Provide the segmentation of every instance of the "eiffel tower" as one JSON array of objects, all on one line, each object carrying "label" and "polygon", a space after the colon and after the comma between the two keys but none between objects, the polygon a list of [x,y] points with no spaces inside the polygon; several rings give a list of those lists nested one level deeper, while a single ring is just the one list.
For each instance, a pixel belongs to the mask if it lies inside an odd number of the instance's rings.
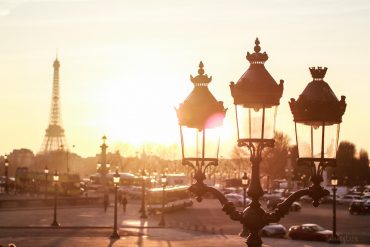
[{"label": "eiffel tower", "polygon": [[60,108],[59,85],[59,72],[60,64],[57,58],[56,58],[53,64],[54,70],[53,82],[52,95],[52,99],[50,116],[49,125],[46,131],[40,153],[45,153],[59,150],[60,151],[65,149],[68,150],[66,141],[64,133],[64,130],[61,125]]}]

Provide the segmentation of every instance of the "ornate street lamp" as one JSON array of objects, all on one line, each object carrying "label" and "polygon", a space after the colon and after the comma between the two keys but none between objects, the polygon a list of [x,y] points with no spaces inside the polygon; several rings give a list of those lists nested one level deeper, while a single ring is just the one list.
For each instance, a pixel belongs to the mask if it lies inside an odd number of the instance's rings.
[{"label": "ornate street lamp", "polygon": [[141,173],[142,179],[142,192],[141,203],[141,207],[140,211],[141,213],[140,217],[141,219],[145,219],[148,218],[146,212],[145,196],[146,192],[146,182],[147,176],[145,170],[143,169]]},{"label": "ornate street lamp", "polygon": [[47,193],[48,181],[48,176],[49,170],[47,166],[46,165],[44,169],[45,179],[45,198],[47,197]]},{"label": "ornate street lamp", "polygon": [[60,225],[57,221],[57,201],[58,187],[59,175],[57,171],[56,170],[53,176],[54,188],[54,210],[53,221],[51,225],[51,226],[55,227],[59,227]]},{"label": "ornate street lamp", "polygon": [[262,242],[258,232],[268,223],[267,214],[261,207],[259,200],[264,193],[261,186],[259,169],[262,158],[262,151],[267,147],[273,148],[274,144],[274,139],[276,115],[278,105],[283,92],[283,79],[278,85],[276,82],[265,68],[264,64],[268,59],[266,52],[261,53],[260,43],[257,37],[255,42],[254,53],[250,54],[248,51],[246,58],[250,62],[250,66],[237,83],[231,82],[230,85],[231,94],[234,100],[237,126],[237,142],[239,147],[247,147],[250,152],[250,160],[252,164],[250,185],[247,192],[252,201],[250,205],[238,217],[243,225],[243,231],[249,230],[250,233],[247,239],[248,246],[261,246]]},{"label": "ornate street lamp", "polygon": [[[218,155],[212,157],[205,153],[212,147],[207,140],[207,148],[206,150],[205,130],[211,127],[220,126],[225,113],[222,102],[217,102],[208,90],[207,86],[211,79],[204,75],[203,64],[200,64],[199,74],[196,78],[191,77],[195,87],[193,91],[177,110],[179,123],[182,149],[182,164],[191,166],[195,171],[195,183],[188,189],[197,196],[197,200],[200,202],[205,193],[210,192],[218,199],[223,206],[223,210],[231,219],[243,223],[243,233],[250,232],[246,242],[249,247],[260,247],[262,242],[259,232],[267,224],[277,222],[288,213],[290,205],[304,195],[310,195],[316,208],[319,204],[319,199],[330,193],[319,184],[322,180],[322,171],[326,166],[335,164],[335,156],[328,157],[329,150],[324,147],[329,147],[328,142],[324,140],[326,136],[326,130],[332,125],[339,125],[345,109],[344,95],[339,102],[328,85],[323,80],[322,68],[312,69],[314,81],[309,84],[297,101],[291,100],[290,105],[296,125],[301,124],[311,127],[311,147],[317,143],[322,143],[321,153],[317,155],[315,151],[311,151],[312,157],[304,156],[300,148],[298,163],[311,166],[311,180],[314,184],[309,188],[300,190],[292,194],[272,212],[267,212],[261,207],[259,200],[264,193],[261,187],[259,166],[262,160],[262,152],[265,148],[274,146],[274,139],[276,110],[283,92],[283,80],[278,85],[263,65],[268,59],[267,53],[261,53],[260,42],[256,39],[253,55],[248,52],[247,57],[250,63],[250,67],[236,83],[231,82],[230,87],[234,102],[236,111],[238,146],[248,148],[250,152],[250,160],[252,164],[250,185],[247,192],[252,201],[250,205],[241,212],[237,211],[233,203],[229,202],[221,192],[204,184],[205,170],[209,165],[218,165]],[[183,127],[188,127],[196,130],[197,135],[193,139],[196,148],[190,149],[185,147],[185,143]],[[337,144],[335,140],[330,153],[335,155]],[[321,135],[314,135],[315,129],[322,129]],[[296,131],[297,141],[299,148],[302,143],[298,143],[298,131]],[[323,140],[313,140],[315,136]],[[189,155],[189,151],[193,151],[193,156]],[[336,137],[340,134],[338,129]],[[220,117],[214,119],[215,115]],[[219,121],[209,121],[215,119]],[[191,139],[187,144],[191,143]]]},{"label": "ornate street lamp", "polygon": [[188,189],[197,195],[197,199],[200,203],[204,194],[212,190],[212,193],[219,193],[217,190],[204,184],[206,169],[210,166],[218,166],[219,140],[219,132],[218,130],[221,126],[227,110],[223,106],[223,102],[217,101],[208,89],[208,85],[213,78],[208,76],[203,69],[204,65],[200,62],[197,77],[189,76],[194,86],[193,90],[183,103],[180,104],[178,109],[176,109],[180,131],[182,154],[182,164],[193,168],[193,176],[196,182]]},{"label": "ornate street lamp", "polygon": [[5,169],[5,190],[6,194],[9,194],[9,181],[8,168],[9,164],[8,157],[9,156],[5,155],[5,163],[4,161]]},{"label": "ornate street lamp", "polygon": [[161,178],[162,190],[162,206],[161,215],[161,219],[159,223],[159,227],[160,226],[164,227],[165,225],[165,217],[164,219],[165,211],[165,191],[167,183],[167,176],[164,174],[163,173]]},{"label": "ornate street lamp", "polygon": [[246,206],[246,188],[248,187],[249,179],[246,172],[244,172],[244,173],[241,179],[242,179],[243,195],[243,208],[247,207]]},{"label": "ornate street lamp", "polygon": [[117,193],[120,182],[120,173],[119,175],[118,171],[117,169],[113,177],[113,182],[115,190],[115,198],[114,215],[114,226],[112,236],[111,234],[110,238],[115,239],[119,239],[120,237],[117,230]]},{"label": "ornate street lamp", "polygon": [[342,116],[346,110],[345,96],[341,96],[340,102],[330,87],[323,79],[328,68],[316,67],[311,67],[310,72],[314,80],[308,84],[296,101],[293,97],[289,103],[294,118],[295,126],[296,139],[298,150],[298,165],[304,165],[310,167],[311,173],[311,181],[313,185],[310,189],[310,195],[313,199],[313,204],[316,208],[319,204],[319,200],[322,196],[330,194],[319,185],[323,181],[322,174],[327,166],[336,167],[336,156],[338,145],[340,125],[342,121]]},{"label": "ornate street lamp", "polygon": [[338,184],[338,179],[336,175],[334,173],[331,178],[331,185],[333,186],[332,191],[333,189],[333,233],[332,238],[327,242],[331,243],[338,244],[340,243],[340,239],[338,237],[336,233],[336,194],[337,188],[336,188]]}]

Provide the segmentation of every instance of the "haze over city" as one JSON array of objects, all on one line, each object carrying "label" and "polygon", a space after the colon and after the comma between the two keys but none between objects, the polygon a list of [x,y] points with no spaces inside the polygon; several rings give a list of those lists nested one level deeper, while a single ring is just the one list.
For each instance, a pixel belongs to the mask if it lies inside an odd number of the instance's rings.
[{"label": "haze over city", "polygon": [[289,135],[294,145],[294,126],[288,103],[290,98],[297,98],[304,88],[312,79],[307,67],[316,66],[328,67],[325,79],[334,90],[338,99],[342,94],[347,97],[347,107],[341,127],[341,140],[347,140],[354,143],[358,149],[370,150],[370,132],[365,130],[370,126],[368,110],[370,104],[368,59],[370,55],[370,36],[367,31],[370,24],[370,3],[366,1],[237,1],[116,1],[62,0],[1,0],[0,5],[0,26],[1,38],[0,54],[1,115],[0,146],[1,153],[8,153],[17,148],[29,148],[35,153],[39,151],[49,120],[53,73],[53,62],[57,56],[60,62],[60,87],[62,123],[70,149],[83,156],[95,155],[100,152],[101,136],[105,134],[112,149],[120,148],[123,155],[127,154],[120,144],[126,143],[138,147],[147,142],[169,145],[179,143],[177,119],[174,108],[189,94],[193,86],[188,75],[196,75],[199,61],[203,61],[205,72],[214,78],[208,87],[218,100],[224,101],[224,105],[228,110],[224,125],[221,147],[224,157],[236,142],[235,117],[229,86],[230,81],[237,81],[250,64],[245,58],[248,51],[253,52],[255,37],[260,39],[262,52],[266,51],[270,57],[265,66],[276,81],[284,79],[284,91],[277,115],[277,129]]}]

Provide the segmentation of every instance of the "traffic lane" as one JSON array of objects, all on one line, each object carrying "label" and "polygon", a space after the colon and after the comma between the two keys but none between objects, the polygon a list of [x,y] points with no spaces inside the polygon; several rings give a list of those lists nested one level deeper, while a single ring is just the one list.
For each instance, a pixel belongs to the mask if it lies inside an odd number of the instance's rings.
[{"label": "traffic lane", "polygon": [[[204,199],[201,203],[195,202],[192,207],[185,210],[169,214],[166,217],[170,223],[174,225],[178,224],[187,225],[198,225],[198,229],[205,225],[210,230],[213,226],[217,232],[222,229],[225,234],[238,234],[242,228],[242,224],[237,221],[232,221],[222,210],[220,203],[214,199]],[[332,204],[323,204],[316,208],[309,203],[302,203],[302,209],[298,212],[291,212],[281,219],[279,223],[283,224],[288,230],[289,226],[306,223],[316,223],[328,229],[332,229]],[[370,216],[349,215],[347,206],[339,205],[337,209],[337,229],[338,233],[348,233],[370,235],[370,223],[369,225]],[[243,210],[240,207],[239,210]]]}]

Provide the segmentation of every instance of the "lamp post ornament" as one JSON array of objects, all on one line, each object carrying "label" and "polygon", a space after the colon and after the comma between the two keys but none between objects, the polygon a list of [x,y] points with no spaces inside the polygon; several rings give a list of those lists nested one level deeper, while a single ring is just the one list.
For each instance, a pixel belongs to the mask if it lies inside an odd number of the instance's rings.
[{"label": "lamp post ornament", "polygon": [[44,170],[45,178],[45,199],[47,196],[48,181],[48,176],[49,170],[47,166],[46,165]]},{"label": "lamp post ornament", "polygon": [[330,243],[339,244],[340,242],[340,240],[336,232],[336,194],[337,188],[336,188],[338,184],[338,179],[336,175],[334,173],[331,178],[331,185],[333,186],[332,190],[333,190],[333,227],[333,234],[331,238],[328,242]]},{"label": "lamp post ornament", "polygon": [[54,208],[53,221],[51,225],[51,226],[55,227],[59,227],[60,225],[57,221],[57,203],[58,187],[59,175],[57,171],[56,170],[53,176],[54,188]]},{"label": "lamp post ornament", "polygon": [[141,208],[140,212],[141,212],[140,218],[143,219],[149,218],[148,217],[146,213],[146,202],[145,204],[146,198],[145,199],[146,191],[146,180],[147,176],[145,171],[144,168],[141,172],[142,180],[142,193],[141,204]]},{"label": "lamp post ornament", "polygon": [[166,225],[164,216],[165,214],[165,202],[166,200],[165,195],[166,197],[165,191],[167,183],[167,177],[164,172],[161,177],[162,189],[162,206],[161,215],[161,219],[159,223],[159,227],[160,226],[164,227]]},{"label": "lamp post ornament", "polygon": [[246,206],[246,189],[248,185],[249,179],[246,172],[244,172],[242,179],[243,195],[243,208],[247,207]]},{"label": "lamp post ornament", "polygon": [[[253,53],[247,53],[247,59],[250,63],[250,67],[236,83],[230,82],[230,88],[235,107],[237,134],[237,143],[239,147],[246,147],[249,151],[252,165],[250,181],[247,193],[251,200],[250,205],[242,211],[237,210],[232,202],[227,201],[224,195],[215,188],[207,186],[204,182],[207,167],[218,165],[218,156],[219,138],[216,144],[211,145],[209,140],[213,135],[208,135],[206,140],[206,135],[221,126],[226,112],[222,103],[216,100],[207,87],[213,78],[204,74],[203,63],[199,65],[198,75],[194,78],[190,76],[195,88],[177,110],[176,108],[180,130],[182,153],[182,164],[189,166],[194,170],[194,178],[196,182],[190,186],[189,190],[196,195],[199,203],[207,192],[211,192],[220,202],[223,210],[232,220],[239,221],[243,226],[243,232],[250,232],[245,243],[250,247],[260,247],[262,242],[259,232],[267,224],[277,222],[285,215],[289,213],[289,206],[303,195],[309,195],[313,200],[313,206],[318,207],[320,198],[330,193],[320,185],[322,178],[322,173],[326,166],[335,166],[336,162],[335,157],[339,134],[339,128],[346,105],[344,95],[339,102],[327,83],[323,79],[327,68],[309,68],[314,79],[306,88],[297,100],[293,99],[289,102],[296,128],[296,138],[299,156],[298,165],[308,165],[311,169],[311,179],[312,185],[308,188],[299,190],[292,194],[272,212],[266,212],[261,206],[259,200],[263,194],[260,178],[260,164],[262,160],[262,151],[266,148],[274,148],[274,142],[276,110],[283,92],[283,79],[278,85],[263,65],[268,59],[266,52],[261,53],[260,42],[256,39]],[[331,153],[327,152],[332,136],[329,137],[329,129],[335,129],[335,142]],[[301,139],[301,125],[307,128],[310,138],[306,140]],[[301,146],[306,144],[307,140],[311,148],[311,153],[304,153]],[[187,139],[188,129],[194,133]],[[217,149],[211,154],[212,147]],[[317,131],[321,131],[319,135],[314,135]],[[313,140],[316,136],[320,140]]]},{"label": "lamp post ornament", "polygon": [[113,232],[111,236],[109,236],[113,239],[119,239],[120,237],[118,233],[117,226],[117,193],[120,182],[120,174],[118,173],[118,169],[116,169],[116,171],[113,177],[113,181],[115,193],[115,198],[114,213],[114,217]]}]

